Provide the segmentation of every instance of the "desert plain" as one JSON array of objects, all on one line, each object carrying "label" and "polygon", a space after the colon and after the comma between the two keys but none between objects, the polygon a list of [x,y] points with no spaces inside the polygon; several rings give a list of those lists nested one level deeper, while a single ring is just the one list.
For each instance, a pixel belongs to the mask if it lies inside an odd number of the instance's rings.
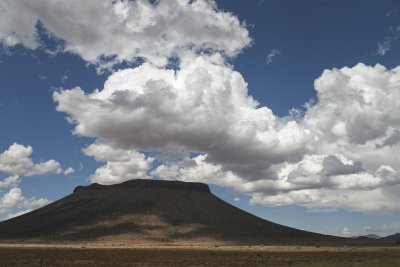
[{"label": "desert plain", "polygon": [[158,246],[138,245],[132,246],[125,244],[61,244],[56,245],[36,244],[1,244],[0,249],[0,266],[7,266],[355,266],[360,267],[379,266],[400,266],[400,246],[326,246],[318,245],[296,246],[228,246],[212,245],[192,246],[188,245],[176,246]]}]

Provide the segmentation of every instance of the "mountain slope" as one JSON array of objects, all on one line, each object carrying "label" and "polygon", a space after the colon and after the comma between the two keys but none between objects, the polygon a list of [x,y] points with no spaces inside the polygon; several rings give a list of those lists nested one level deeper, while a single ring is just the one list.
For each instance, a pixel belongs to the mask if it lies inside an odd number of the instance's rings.
[{"label": "mountain slope", "polygon": [[75,189],[73,194],[67,196],[47,206],[23,215],[0,223],[0,239],[32,239],[57,242],[69,240],[80,241],[98,241],[146,243],[184,242],[188,243],[219,242],[233,244],[261,244],[284,243],[329,242],[343,241],[345,239],[302,231],[270,222],[243,211],[223,201],[212,194],[206,184],[171,181],[145,180],[132,180],[120,184],[108,186],[93,184],[86,187],[80,186]]},{"label": "mountain slope", "polygon": [[399,243],[400,241],[400,233],[398,233],[384,237],[380,238],[381,241],[394,242],[395,242]]}]

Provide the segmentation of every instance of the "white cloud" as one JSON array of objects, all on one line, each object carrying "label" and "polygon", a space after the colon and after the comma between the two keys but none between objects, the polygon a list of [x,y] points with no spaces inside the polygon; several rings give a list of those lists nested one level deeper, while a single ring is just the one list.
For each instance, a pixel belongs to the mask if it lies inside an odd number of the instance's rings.
[{"label": "white cloud", "polygon": [[76,171],[71,167],[69,167],[63,171],[64,176],[65,175],[68,175],[73,173]]},{"label": "white cloud", "polygon": [[[103,89],[86,95],[80,88],[55,92],[54,99],[58,104],[57,109],[67,113],[71,122],[76,124],[75,133],[79,135],[99,138],[112,152],[104,153],[85,153],[108,163],[97,170],[91,180],[105,183],[112,183],[139,173],[143,177],[147,177],[146,171],[151,169],[152,159],[134,150],[163,153],[172,149],[172,155],[177,154],[175,159],[165,160],[149,174],[164,179],[174,179],[212,183],[231,187],[238,191],[253,194],[252,203],[270,205],[301,205],[313,210],[336,209],[340,208],[364,212],[400,209],[396,202],[400,199],[388,191],[400,184],[399,164],[395,157],[400,151],[397,135],[400,128],[399,99],[400,67],[389,71],[380,65],[371,67],[360,64],[350,68],[327,70],[314,83],[319,97],[317,102],[308,106],[303,118],[277,118],[267,107],[259,107],[256,101],[247,94],[247,86],[240,74],[236,72],[217,55],[209,56],[186,55],[182,59],[179,71],[161,69],[145,62],[137,68],[124,70],[111,74]],[[130,160],[118,157],[127,153],[132,153]],[[188,152],[195,152],[201,154],[190,158]],[[110,177],[102,181],[100,177]]]},{"label": "white cloud", "polygon": [[16,175],[21,176],[30,176],[41,175],[49,173],[58,173],[62,172],[62,169],[57,161],[53,160],[49,160],[45,162],[33,163],[30,157],[32,153],[32,147],[28,146],[24,146],[19,144],[13,143],[7,150],[0,154],[0,172],[8,174]]},{"label": "white cloud", "polygon": [[19,211],[14,213],[10,213],[6,215],[4,219],[6,220],[9,219],[25,214],[32,211],[32,209],[27,209],[25,210]]},{"label": "white cloud", "polygon": [[239,197],[235,197],[234,200],[236,202],[240,202],[240,198]]},{"label": "white cloud", "polygon": [[342,231],[342,235],[347,236],[352,236],[353,234],[353,233],[349,228],[345,227],[344,227]]},{"label": "white cloud", "polygon": [[247,85],[240,74],[224,64],[221,57],[215,56],[183,56],[179,71],[161,69],[146,63],[136,68],[121,70],[111,75],[106,82],[103,90],[87,94],[80,88],[55,92],[53,96],[58,105],[56,110],[68,113],[70,121],[76,124],[75,134],[98,138],[118,148],[132,149],[157,152],[165,151],[172,147],[180,147],[179,151],[193,151],[207,154],[205,161],[221,165],[224,170],[232,171],[249,179],[273,178],[272,165],[301,158],[306,149],[309,131],[303,129],[294,121],[284,121],[274,116],[271,110],[265,107],[257,108],[258,103],[247,93]]},{"label": "white cloud", "polygon": [[[58,174],[63,172],[62,168],[58,162],[54,160],[49,160],[44,162],[34,163],[30,157],[33,151],[32,147],[14,143],[6,150],[0,154],[0,172],[11,175],[0,181],[0,190],[3,189],[10,188],[11,189],[0,197],[0,215],[8,212],[8,216],[0,216],[0,219],[7,219],[16,216],[22,212],[34,209],[50,203],[47,199],[41,198],[25,198],[22,194],[21,189],[18,187],[21,180],[20,176],[34,176],[52,173]],[[73,168],[67,168],[64,172],[71,172]]]},{"label": "white cloud", "polygon": [[391,50],[393,42],[397,41],[400,37],[400,26],[396,26],[398,27],[390,27],[389,30],[389,35],[385,36],[384,40],[382,42],[378,42],[377,47],[377,54],[383,56],[387,54]]},{"label": "white cloud", "polygon": [[[20,188],[12,188],[5,194],[1,197],[0,198],[0,215],[6,212],[8,212],[12,210],[17,210],[19,209],[23,211],[35,209],[45,205],[49,203],[50,202],[46,199],[42,198],[25,198],[22,194],[22,192]],[[10,215],[3,217],[3,219],[6,219],[10,217]],[[17,211],[20,212],[22,211]]]},{"label": "white cloud", "polygon": [[266,60],[268,65],[272,64],[274,58],[282,53],[281,52],[279,49],[272,49],[267,56]]},{"label": "white cloud", "polygon": [[96,143],[91,145],[83,150],[86,155],[94,157],[97,161],[106,162],[106,165],[98,168],[90,178],[92,182],[103,184],[114,184],[133,179],[144,179],[149,178],[147,172],[153,162],[153,158],[150,157],[146,158],[145,155],[139,152],[131,150],[115,149],[104,144],[100,144]]},{"label": "white cloud", "polygon": [[[254,193],[249,203],[272,206],[295,205],[306,207],[311,211],[332,211],[340,209],[357,212],[369,213],[385,211],[391,211],[399,209],[398,205],[399,197],[388,192],[387,188],[384,187],[370,190],[332,189],[319,188],[315,189],[308,189],[294,190],[289,192],[272,195],[266,195],[263,193]],[[398,191],[400,188],[397,184],[393,189]]]},{"label": "white cloud", "polygon": [[11,188],[9,192],[3,195],[0,200],[0,210],[6,208],[10,208],[14,207],[24,200],[21,194],[21,190],[18,188]]},{"label": "white cloud", "polygon": [[391,50],[392,40],[391,38],[384,38],[386,39],[382,42],[378,42],[377,47],[378,45],[377,52],[378,54],[382,56],[383,56],[388,52]]},{"label": "white cloud", "polygon": [[0,181],[0,189],[4,188],[8,188],[15,187],[19,184],[20,180],[20,177],[17,175],[11,175],[13,176],[6,177],[4,180]]},{"label": "white cloud", "polygon": [[279,182],[284,185],[282,190],[261,192],[254,194],[252,200],[252,204],[279,205],[301,205],[313,210],[334,209],[345,209],[354,211],[367,212],[390,210],[399,210],[398,202],[400,197],[392,191],[399,188],[400,180],[400,166],[396,156],[400,151],[400,144],[397,136],[400,125],[399,115],[400,101],[400,66],[390,71],[379,65],[370,67],[360,64],[350,68],[327,70],[316,80],[315,85],[318,95],[318,102],[308,108],[301,122],[301,126],[312,131],[315,142],[310,144],[312,153],[305,155],[301,161],[283,164],[279,172]]},{"label": "white cloud", "polygon": [[199,0],[197,1],[179,0],[157,1],[153,4],[146,0],[128,1],[110,1],[106,0],[90,1],[81,0],[65,1],[39,0],[34,1],[24,0],[19,1],[5,0],[0,2],[0,40],[7,46],[21,44],[30,49],[34,49],[42,45],[38,39],[35,26],[39,20],[44,26],[48,33],[64,41],[65,45],[64,51],[72,52],[81,56],[84,60],[96,64],[101,64],[105,66],[122,61],[131,61],[138,57],[143,57],[154,64],[161,65],[166,64],[168,58],[188,49],[196,50],[200,49],[220,51],[230,58],[237,55],[243,47],[249,45],[251,40],[247,30],[233,14],[219,10],[214,1]]},{"label": "white cloud", "polygon": [[383,237],[386,236],[391,235],[395,233],[400,233],[400,221],[395,221],[393,222],[387,223],[377,226],[366,226],[362,229],[368,234],[376,234]]},{"label": "white cloud", "polygon": [[207,155],[199,155],[193,158],[187,157],[179,161],[169,162],[163,164],[159,166],[151,172],[151,175],[158,177],[165,180],[179,180],[191,182],[197,182],[210,183],[223,186],[229,186],[233,187],[237,186],[235,189],[239,191],[245,181],[236,175],[229,171],[224,171],[220,165],[209,163],[206,162]]}]

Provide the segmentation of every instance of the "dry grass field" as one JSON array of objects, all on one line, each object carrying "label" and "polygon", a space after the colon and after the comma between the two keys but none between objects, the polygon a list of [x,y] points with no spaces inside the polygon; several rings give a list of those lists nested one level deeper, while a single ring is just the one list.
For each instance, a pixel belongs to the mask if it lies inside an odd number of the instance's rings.
[{"label": "dry grass field", "polygon": [[0,247],[0,266],[7,266],[336,266],[357,266],[362,267],[377,266],[400,266],[400,247],[308,247],[284,246],[276,247],[272,246],[220,247],[134,247],[82,246],[64,246],[4,245]]}]

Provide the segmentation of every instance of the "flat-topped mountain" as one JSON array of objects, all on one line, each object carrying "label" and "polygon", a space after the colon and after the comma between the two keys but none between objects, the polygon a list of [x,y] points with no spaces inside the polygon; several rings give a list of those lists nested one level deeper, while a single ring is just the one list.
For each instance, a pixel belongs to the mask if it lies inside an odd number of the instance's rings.
[{"label": "flat-topped mountain", "polygon": [[194,244],[212,242],[220,244],[259,244],[327,242],[345,242],[344,238],[323,235],[299,230],[281,225],[262,219],[237,208],[225,202],[212,194],[207,184],[172,181],[146,180],[131,180],[120,184],[112,185],[105,185],[93,184],[89,186],[78,186],[73,193],[57,201],[39,209],[6,221],[0,222],[0,240],[33,240],[47,242],[82,241],[119,242],[140,243],[145,244],[190,243]]},{"label": "flat-topped mountain", "polygon": [[211,193],[208,185],[203,183],[187,182],[177,181],[155,180],[139,179],[130,180],[119,184],[109,185],[103,185],[95,183],[88,186],[79,186],[74,189],[74,193],[82,191],[95,190],[100,189],[123,188],[125,189],[130,188],[162,188],[171,190],[171,189],[191,191],[202,191],[206,193]]}]

